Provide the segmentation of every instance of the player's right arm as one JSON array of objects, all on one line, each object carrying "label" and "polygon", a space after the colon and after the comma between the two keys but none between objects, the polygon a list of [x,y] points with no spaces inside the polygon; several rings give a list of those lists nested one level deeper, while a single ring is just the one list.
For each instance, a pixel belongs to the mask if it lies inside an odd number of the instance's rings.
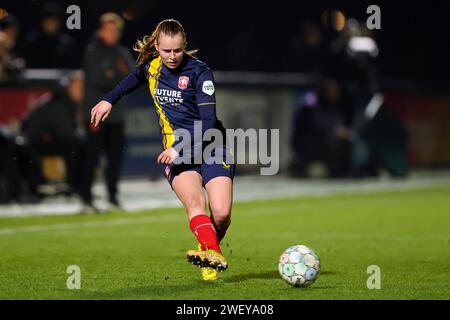
[{"label": "player's right arm", "polygon": [[131,73],[126,77],[98,103],[91,111],[91,123],[96,127],[107,118],[110,113],[112,109],[112,106],[124,96],[134,91],[140,86],[147,81],[145,74],[145,69],[144,65],[140,65],[136,70]]}]

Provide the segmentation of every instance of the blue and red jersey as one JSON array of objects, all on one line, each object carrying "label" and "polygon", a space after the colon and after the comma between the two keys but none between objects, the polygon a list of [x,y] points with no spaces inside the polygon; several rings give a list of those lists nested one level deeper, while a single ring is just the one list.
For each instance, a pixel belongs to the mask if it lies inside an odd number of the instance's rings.
[{"label": "blue and red jersey", "polygon": [[225,132],[221,122],[217,120],[216,113],[215,83],[213,74],[207,65],[199,60],[185,53],[181,64],[175,69],[169,69],[162,62],[159,55],[146,63],[140,65],[102,99],[115,104],[121,97],[133,91],[143,84],[147,82],[159,119],[163,141],[163,149],[177,145],[175,130],[180,129],[188,130],[194,138],[194,122],[201,121],[202,127],[202,133],[211,128],[215,128]]}]

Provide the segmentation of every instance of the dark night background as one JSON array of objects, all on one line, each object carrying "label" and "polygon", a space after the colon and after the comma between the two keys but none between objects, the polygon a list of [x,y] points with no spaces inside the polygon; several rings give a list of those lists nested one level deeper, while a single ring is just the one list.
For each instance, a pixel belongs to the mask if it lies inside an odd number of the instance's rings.
[{"label": "dark night background", "polygon": [[[161,20],[172,18],[181,22],[187,34],[188,49],[199,49],[197,56],[212,69],[217,83],[220,118],[228,128],[280,128],[280,172],[294,177],[367,178],[389,173],[393,177],[406,177],[412,169],[450,168],[450,44],[448,40],[450,0],[422,2],[398,1],[235,1],[88,0],[0,0],[0,7],[5,9],[13,16],[0,23],[0,127],[17,135],[22,134],[20,126],[31,113],[39,111],[47,98],[57,102],[55,112],[68,105],[66,101],[57,101],[59,93],[70,94],[70,83],[78,84],[78,99],[70,97],[75,115],[65,112],[55,115],[49,112],[47,118],[53,120],[67,117],[73,125],[71,132],[79,142],[80,152],[71,152],[77,156],[90,155],[92,150],[84,151],[92,107],[113,88],[133,67],[133,57],[127,55],[128,67],[124,65],[125,55],[116,55],[126,51],[114,41],[114,46],[105,45],[104,33],[95,39],[100,16],[108,12],[118,13],[126,21],[121,43],[131,50],[137,39],[150,34]],[[126,144],[113,143],[115,150],[125,154],[124,176],[149,176],[154,179],[160,176],[160,166],[154,161],[160,152],[160,128],[151,124],[157,113],[151,112],[148,86],[144,86],[124,99],[123,109],[115,107],[118,123],[115,132],[126,135]],[[78,5],[81,11],[81,30],[68,30],[66,20],[74,13],[65,11],[71,5]],[[379,6],[381,13],[381,29],[368,30],[366,24],[373,11],[367,12],[369,5]],[[79,169],[67,169],[76,178],[81,169],[91,173],[93,165]],[[246,174],[257,174],[258,168],[248,166],[239,172]],[[45,143],[49,124],[35,126],[44,130]],[[52,179],[62,181],[63,174],[59,171]],[[99,82],[90,81],[93,76],[101,76]],[[9,156],[2,159],[15,159],[14,152]],[[28,137],[34,138],[40,134],[29,133]]]},{"label": "dark night background", "polygon": [[[87,1],[63,0],[58,2],[64,8],[71,4],[80,5],[82,30],[68,31],[76,40],[80,48],[80,59],[84,47],[96,29],[98,16],[107,11],[114,11],[120,13],[128,12],[132,19],[127,21],[122,42],[131,47],[136,39],[151,32],[159,21],[166,18],[175,18],[183,24],[186,30],[190,48],[200,48],[199,58],[205,61],[215,70],[285,71],[290,72],[298,71],[281,62],[297,59],[286,47],[290,39],[298,33],[300,23],[309,20],[320,23],[320,17],[325,10],[339,9],[348,17],[353,17],[364,23],[369,15],[365,12],[368,5],[375,4],[381,7],[381,29],[374,32],[380,51],[377,61],[380,72],[383,76],[416,80],[447,80],[450,71],[448,59],[450,55],[450,45],[448,39],[448,15],[450,11],[450,1],[434,1],[424,4],[401,1],[348,1],[344,2],[292,1],[259,2],[233,1],[214,2],[210,1],[143,1],[135,0]],[[19,18],[21,28],[20,37],[38,25],[40,9],[44,1],[2,1],[2,6]],[[325,38],[333,38],[333,32],[322,25]]]}]

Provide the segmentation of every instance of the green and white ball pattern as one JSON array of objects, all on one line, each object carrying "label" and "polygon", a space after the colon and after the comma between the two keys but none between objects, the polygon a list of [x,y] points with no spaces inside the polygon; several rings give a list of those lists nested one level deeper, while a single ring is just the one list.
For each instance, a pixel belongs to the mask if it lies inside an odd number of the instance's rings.
[{"label": "green and white ball pattern", "polygon": [[283,280],[295,287],[306,287],[312,284],[317,278],[320,272],[320,262],[319,258],[313,250],[303,245],[296,245],[285,250],[280,257],[278,267],[279,272]]}]

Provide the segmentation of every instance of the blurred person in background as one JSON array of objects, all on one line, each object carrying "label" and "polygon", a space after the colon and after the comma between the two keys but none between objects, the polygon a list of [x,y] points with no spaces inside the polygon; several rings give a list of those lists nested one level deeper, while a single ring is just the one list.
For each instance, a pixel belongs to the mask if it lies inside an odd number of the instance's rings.
[{"label": "blurred person in background", "polygon": [[330,56],[325,72],[336,79],[341,84],[342,89],[349,98],[354,110],[365,107],[371,96],[380,90],[378,67],[376,61],[379,51],[377,44],[370,30],[367,29],[365,25],[353,18],[349,18],[344,28],[331,42]]},{"label": "blurred person in background", "polygon": [[350,172],[351,140],[352,142],[353,134],[351,127],[351,121],[352,111],[348,101],[343,93],[342,88],[335,79],[329,78],[325,78],[319,97],[319,105],[316,111],[316,120],[319,128],[325,137],[326,155],[326,161],[329,171],[330,178],[344,178],[349,176]]},{"label": "blurred person in background", "polygon": [[125,101],[118,102],[108,118],[101,127],[95,127],[90,124],[91,108],[117,84],[121,79],[132,71],[134,67],[134,59],[130,51],[120,43],[124,21],[117,13],[105,13],[100,18],[100,26],[94,38],[87,47],[84,58],[85,83],[84,120],[87,131],[87,148],[83,168],[83,179],[82,194],[85,212],[99,212],[93,203],[92,187],[95,170],[103,153],[106,159],[106,165],[104,169],[104,177],[106,182],[110,209],[114,210],[121,209],[118,197],[118,185],[122,164],[125,145]]},{"label": "blurred person in background", "polygon": [[[294,155],[291,166],[291,171],[294,176],[308,177],[315,176],[327,176],[331,178],[344,178],[350,175],[351,165],[351,143],[353,136],[349,120],[346,120],[350,113],[345,109],[348,104],[343,95],[340,87],[334,78],[326,78],[320,88],[317,92],[311,91],[304,95],[298,108],[295,114],[292,126],[291,143],[294,153]],[[312,172],[314,163],[322,165],[321,172]]]},{"label": "blurred person in background", "polygon": [[0,31],[4,32],[6,35],[8,39],[9,52],[15,56],[18,56],[17,40],[19,33],[19,25],[16,17],[12,15],[9,15],[4,18],[0,20]]},{"label": "blurred person in background", "polygon": [[69,187],[68,194],[74,193],[79,194],[81,186],[82,169],[81,164],[84,143],[83,136],[80,130],[80,123],[77,123],[77,117],[80,113],[81,105],[83,98],[83,90],[84,74],[80,71],[70,74],[62,80],[62,84],[56,88],[52,96],[42,101],[29,113],[25,117],[22,124],[22,131],[28,139],[30,145],[41,157],[47,155],[59,155],[63,157],[65,163],[66,173],[66,181]]},{"label": "blurred person in background", "polygon": [[0,31],[0,83],[10,82],[10,83],[18,81],[21,77],[20,72],[24,69],[25,65],[23,59],[18,58],[10,51],[11,45],[11,41],[7,33]]},{"label": "blurred person in background", "polygon": [[342,86],[342,90],[348,98],[351,108],[353,128],[355,132],[352,158],[353,167],[352,172],[355,177],[368,177],[377,176],[381,168],[387,170],[390,175],[396,177],[404,177],[408,175],[409,169],[406,155],[407,151],[408,132],[403,125],[386,106],[380,83],[380,75],[377,60],[379,49],[372,30],[368,30],[365,25],[353,18],[349,18],[343,30],[334,40],[331,45],[331,58],[327,71],[335,77]]},{"label": "blurred person in background", "polygon": [[70,69],[79,67],[76,53],[79,51],[72,37],[63,31],[64,22],[62,18],[63,11],[58,3],[45,3],[42,9],[39,29],[31,32],[25,37],[21,51],[22,55],[26,62],[27,68],[63,68]]},{"label": "blurred person in background", "polygon": [[26,204],[31,202],[31,204],[40,202],[41,198],[38,192],[38,188],[42,181],[42,177],[40,173],[40,163],[39,158],[34,151],[29,145],[25,137],[20,134],[13,132],[8,126],[0,125],[0,202],[9,203],[9,202]]},{"label": "blurred person in background", "polygon": [[290,72],[320,73],[323,71],[325,60],[327,56],[327,51],[324,45],[322,30],[318,23],[311,21],[306,21],[299,24],[297,32],[291,37],[290,41],[287,41],[287,48],[283,51],[289,54],[282,57],[283,68]]},{"label": "blurred person in background", "polygon": [[0,203],[8,203],[12,201],[18,201],[22,193],[22,185],[21,187],[22,177],[18,166],[16,153],[14,140],[4,126],[0,126],[0,199]]},{"label": "blurred person in background", "polygon": [[354,128],[356,133],[354,141],[354,146],[352,164],[354,175],[356,177],[369,177],[378,176],[382,168],[393,177],[400,178],[406,177],[410,170],[407,157],[409,136],[408,131],[405,126],[388,107],[385,102],[383,93],[376,93],[368,98],[366,104],[355,112]]}]

